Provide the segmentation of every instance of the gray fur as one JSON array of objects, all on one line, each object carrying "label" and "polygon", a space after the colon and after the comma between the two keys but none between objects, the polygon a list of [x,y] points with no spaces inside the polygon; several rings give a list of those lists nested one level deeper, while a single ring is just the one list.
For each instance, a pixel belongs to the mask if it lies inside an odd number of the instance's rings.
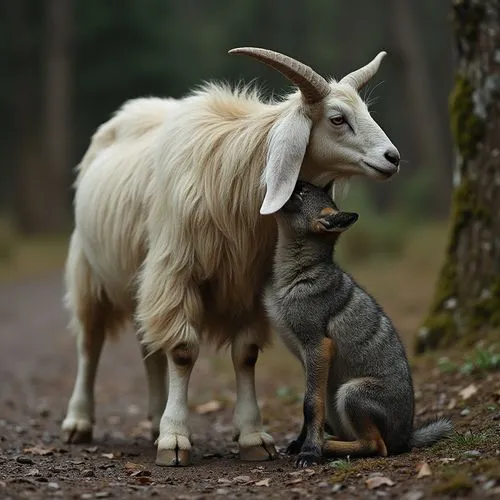
[{"label": "gray fur", "polygon": [[[326,398],[326,423],[330,431],[343,441],[351,441],[360,438],[359,421],[368,415],[379,430],[389,454],[405,452],[413,446],[425,446],[438,440],[451,431],[451,423],[446,420],[438,420],[413,432],[414,398],[411,372],[403,345],[390,319],[375,300],[332,260],[334,249],[339,233],[347,228],[345,221],[336,228],[337,221],[343,217],[358,216],[339,211],[325,190],[300,181],[293,195],[281,211],[276,214],[279,231],[272,279],[265,293],[265,304],[273,325],[291,351],[301,360],[307,372],[315,362],[312,352],[325,335],[333,340],[336,349],[330,365]],[[292,451],[317,454],[317,445],[305,423],[300,436],[291,446]],[[335,213],[327,218],[320,214],[326,207]],[[314,222],[321,232],[312,230]]]}]

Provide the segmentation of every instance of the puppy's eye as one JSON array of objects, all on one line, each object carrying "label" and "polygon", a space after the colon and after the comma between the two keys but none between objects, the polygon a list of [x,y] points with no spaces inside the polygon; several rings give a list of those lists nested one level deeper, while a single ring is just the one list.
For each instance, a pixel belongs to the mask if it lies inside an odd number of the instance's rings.
[{"label": "puppy's eye", "polygon": [[303,200],[304,193],[301,189],[300,191],[294,192],[294,198],[299,201],[302,202]]},{"label": "puppy's eye", "polygon": [[346,121],[345,118],[341,115],[336,115],[329,118],[330,121],[333,125],[338,126],[342,125],[347,122]]}]

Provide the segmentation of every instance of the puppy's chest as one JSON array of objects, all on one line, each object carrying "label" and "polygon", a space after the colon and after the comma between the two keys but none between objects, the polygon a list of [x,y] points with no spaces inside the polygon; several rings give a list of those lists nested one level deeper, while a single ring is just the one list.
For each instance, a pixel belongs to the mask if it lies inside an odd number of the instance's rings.
[{"label": "puppy's chest", "polygon": [[325,336],[327,329],[327,324],[330,313],[328,297],[321,293],[307,293],[303,290],[290,289],[273,286],[267,288],[265,295],[265,302],[267,310],[274,328],[285,337],[294,337],[300,341],[306,341],[309,337]]}]

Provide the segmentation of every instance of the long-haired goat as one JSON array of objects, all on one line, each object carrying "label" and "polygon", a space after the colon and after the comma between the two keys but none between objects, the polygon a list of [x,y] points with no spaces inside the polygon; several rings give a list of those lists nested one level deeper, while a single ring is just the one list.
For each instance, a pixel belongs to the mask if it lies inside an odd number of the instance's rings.
[{"label": "long-haired goat", "polygon": [[[78,168],[75,201],[75,227],[70,244],[66,270],[67,293],[66,303],[72,315],[71,328],[77,334],[78,372],[73,393],[62,428],[65,440],[74,443],[91,439],[94,405],[94,382],[99,357],[106,334],[113,334],[129,320],[133,320],[140,332],[149,387],[149,412],[158,441],[157,463],[164,466],[189,464],[191,446],[189,434],[187,397],[188,383],[202,337],[221,345],[230,343],[238,393],[233,420],[242,460],[265,460],[275,456],[273,439],[263,431],[255,393],[254,370],[259,351],[271,335],[261,299],[263,286],[271,270],[276,233],[274,217],[264,216],[280,209],[292,193],[298,177],[319,184],[356,174],[384,180],[398,171],[399,153],[371,116],[357,92],[377,71],[385,52],[377,55],[370,63],[339,80],[328,82],[307,66],[282,54],[258,48],[241,48],[230,52],[247,54],[278,70],[299,88],[280,102],[263,102],[257,92],[210,84],[182,99],[138,99],[127,102],[117,114],[99,128]],[[164,377],[167,367],[168,369],[168,403]]]}]

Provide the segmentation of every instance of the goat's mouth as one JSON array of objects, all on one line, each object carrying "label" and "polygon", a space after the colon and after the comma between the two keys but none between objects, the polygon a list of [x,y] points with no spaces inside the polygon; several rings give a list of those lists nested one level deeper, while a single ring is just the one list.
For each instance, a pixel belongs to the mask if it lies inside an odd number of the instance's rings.
[{"label": "goat's mouth", "polygon": [[388,179],[394,175],[398,170],[398,168],[384,169],[367,162],[364,160],[362,160],[363,164],[370,168],[372,170],[376,172],[376,174],[384,179]]}]

